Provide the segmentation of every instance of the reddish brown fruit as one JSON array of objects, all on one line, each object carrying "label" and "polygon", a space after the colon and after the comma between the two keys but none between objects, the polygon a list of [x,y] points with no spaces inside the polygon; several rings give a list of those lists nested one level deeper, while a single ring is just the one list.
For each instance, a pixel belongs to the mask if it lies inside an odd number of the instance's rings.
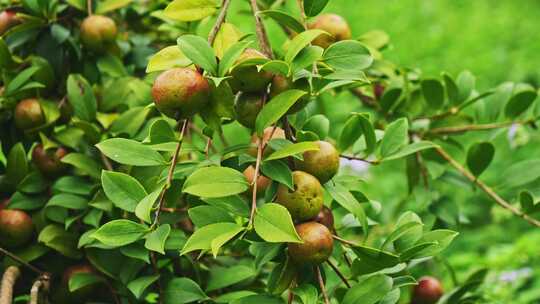
[{"label": "reddish brown fruit", "polygon": [[306,91],[308,93],[302,97],[289,109],[288,114],[293,114],[299,111],[305,107],[309,103],[310,99],[309,95],[310,89],[309,83],[306,78],[302,78],[294,82],[290,79],[282,75],[275,75],[272,80],[272,84],[270,88],[270,97],[272,98],[288,90],[295,89]]},{"label": "reddish brown fruit", "polygon": [[210,89],[208,81],[198,71],[187,68],[174,68],[164,72],[157,77],[152,88],[152,95],[157,109],[166,115],[172,118],[186,118],[198,112],[208,103],[210,96]]},{"label": "reddish brown fruit", "polygon": [[252,129],[255,127],[255,123],[257,116],[261,110],[264,104],[264,98],[259,94],[241,94],[235,104],[235,108],[236,118],[239,123],[248,128]]},{"label": "reddish brown fruit", "polygon": [[254,49],[249,48],[245,50],[243,54],[239,58],[236,63],[236,67],[231,72],[232,77],[229,82],[229,83],[234,91],[251,92],[259,92],[264,91],[272,79],[273,75],[272,73],[265,71],[258,71],[257,66],[252,64],[246,64],[250,61],[260,59],[269,59],[264,54]]},{"label": "reddish brown fruit", "polygon": [[3,247],[14,248],[24,245],[32,238],[34,227],[31,217],[25,211],[10,209],[0,210],[0,243]]},{"label": "reddish brown fruit", "polygon": [[351,39],[351,30],[346,20],[342,17],[338,15],[334,14],[321,14],[311,23],[307,26],[311,29],[319,29],[325,31],[331,35],[320,35],[319,37],[312,41],[312,44],[325,48],[329,47],[333,43],[343,40]]},{"label": "reddish brown fruit", "polygon": [[5,10],[0,13],[0,35],[2,35],[6,32],[12,27],[20,22],[16,15],[16,12],[9,10]]},{"label": "reddish brown fruit", "polygon": [[279,184],[276,197],[276,202],[286,207],[295,221],[304,221],[314,218],[319,213],[323,206],[323,192],[322,187],[318,180],[313,176],[305,172],[299,171],[294,171],[293,174],[294,190],[289,189],[286,185]]},{"label": "reddish brown fruit", "polygon": [[117,28],[115,22],[109,17],[97,15],[93,15],[84,19],[80,28],[80,37],[83,44],[89,50],[99,53],[106,51],[115,41],[117,34]]},{"label": "reddish brown fruit", "polygon": [[14,115],[16,127],[23,130],[27,130],[39,127],[45,123],[45,117],[38,99],[33,98],[29,98],[20,101],[16,106]]},{"label": "reddish brown fruit", "polygon": [[422,278],[418,281],[418,285],[414,286],[412,296],[411,304],[435,304],[442,296],[444,292],[441,283],[436,278],[427,276]]},{"label": "reddish brown fruit", "polygon": [[[265,156],[272,153],[272,149],[267,145],[270,140],[275,139],[285,139],[285,134],[284,130],[278,127],[274,128],[275,127],[269,127],[264,130],[263,137],[263,142],[266,146],[264,153]],[[259,143],[259,138],[255,133],[251,139],[251,146],[247,153],[254,157],[257,157],[257,147]]]},{"label": "reddish brown fruit", "polygon": [[[264,193],[271,183],[271,180],[266,177],[262,175],[259,175],[257,179],[257,193]],[[255,170],[254,166],[250,166],[245,169],[243,173],[247,180],[250,185],[250,194],[253,190],[253,186],[252,186],[255,174]]]},{"label": "reddish brown fruit", "polygon": [[321,210],[313,220],[325,226],[330,230],[333,231],[334,229],[334,218],[331,209],[325,206],[324,205],[322,209]]},{"label": "reddish brown fruit", "polygon": [[323,184],[330,180],[334,176],[336,175],[339,169],[340,161],[339,153],[331,143],[324,141],[318,141],[319,150],[313,151],[307,151],[303,153],[303,161],[295,160],[298,169],[307,172],[314,176]]},{"label": "reddish brown fruit", "polygon": [[84,264],[72,266],[66,269],[63,274],[62,279],[62,285],[66,290],[67,294],[67,298],[71,301],[83,302],[93,296],[97,291],[98,284],[91,284],[76,290],[73,292],[69,292],[69,281],[77,274],[98,274],[91,266]]},{"label": "reddish brown fruit", "polygon": [[294,262],[301,264],[319,264],[324,262],[331,256],[333,249],[333,239],[330,230],[325,226],[316,222],[306,222],[296,226],[296,230],[298,234],[303,241],[303,243],[289,243],[288,247],[289,255]]},{"label": "reddish brown fruit", "polygon": [[61,159],[68,153],[66,149],[62,148],[62,147],[45,150],[41,144],[38,144],[34,149],[32,153],[32,160],[34,164],[39,170],[43,175],[50,177],[57,177],[63,174],[67,168],[67,165],[61,162]]},{"label": "reddish brown fruit", "polygon": [[10,200],[9,198],[7,198],[3,199],[0,203],[0,210],[2,210],[6,208],[7,208],[8,205]]},{"label": "reddish brown fruit", "polygon": [[376,99],[376,100],[380,100],[383,95],[385,90],[385,86],[384,85],[380,83],[375,83],[373,87],[373,92]]}]

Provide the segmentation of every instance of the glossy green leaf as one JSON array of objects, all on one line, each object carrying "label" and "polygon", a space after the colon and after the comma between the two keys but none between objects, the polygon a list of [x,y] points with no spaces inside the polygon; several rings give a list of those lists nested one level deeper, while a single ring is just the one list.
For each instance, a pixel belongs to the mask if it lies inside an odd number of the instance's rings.
[{"label": "glossy green leaf", "polygon": [[444,88],[442,83],[439,80],[431,78],[433,79],[422,79],[421,84],[422,93],[428,105],[432,108],[437,109],[441,108],[444,104],[445,100],[444,95]]},{"label": "glossy green leaf", "polygon": [[134,212],[139,202],[147,196],[147,194],[144,188],[135,178],[123,173],[110,171],[102,171],[102,177],[101,175],[103,189],[106,195],[113,203],[117,207],[130,212]]},{"label": "glossy green leaf", "polygon": [[263,108],[259,113],[255,122],[257,134],[262,137],[265,128],[271,125],[277,121],[286,114],[289,109],[302,97],[308,93],[300,90],[292,89],[294,90],[288,90],[276,96],[269,101]]},{"label": "glossy green leaf", "polygon": [[139,277],[132,281],[128,283],[127,287],[138,300],[141,296],[142,296],[146,289],[152,285],[152,284],[158,280],[159,276],[160,275],[152,275],[150,276],[145,276]]},{"label": "glossy green leaf", "polygon": [[146,236],[145,247],[149,250],[161,253],[161,254],[165,254],[164,247],[165,247],[165,243],[170,233],[171,229],[170,224],[165,224],[160,226],[155,230],[151,232]]},{"label": "glossy green leaf", "polygon": [[354,303],[372,304],[376,303],[382,299],[387,293],[391,291],[393,282],[391,277],[379,274],[367,278],[352,286],[346,293],[341,303],[344,304],[356,304]]},{"label": "glossy green leaf", "polygon": [[306,15],[307,16],[312,17],[318,15],[325,7],[328,4],[329,0],[303,0],[304,11]]},{"label": "glossy green leaf", "polygon": [[337,70],[360,70],[367,69],[373,62],[373,58],[371,55],[369,50],[360,42],[353,40],[345,40],[334,43],[325,50],[323,57],[324,62],[334,69]]},{"label": "glossy green leaf", "polygon": [[495,147],[489,142],[483,142],[474,144],[468,149],[466,162],[469,169],[474,176],[480,176],[481,173],[485,171],[493,159],[495,152]]},{"label": "glossy green leaf", "polygon": [[188,278],[181,277],[183,278],[174,278],[169,281],[164,291],[164,303],[168,304],[189,303],[202,300],[208,298],[208,297],[197,283]]},{"label": "glossy green leaf", "polygon": [[286,208],[281,205],[273,203],[268,203],[257,209],[254,221],[255,230],[262,239],[268,242],[291,242],[295,243],[302,242],[295,229],[291,216]]},{"label": "glossy green leaf", "polygon": [[148,231],[148,226],[140,224],[129,220],[121,219],[119,220],[114,220],[107,223],[100,227],[97,231],[92,234],[92,237],[98,240],[104,244],[109,246],[118,247],[130,244],[142,238]]},{"label": "glossy green leaf", "polygon": [[281,149],[272,153],[266,158],[263,160],[268,161],[275,160],[285,158],[289,156],[296,155],[308,151],[315,151],[319,150],[319,145],[315,142],[306,141],[298,143],[288,145]]},{"label": "glossy green leaf", "polygon": [[188,58],[195,64],[207,71],[212,75],[217,75],[217,63],[216,56],[212,48],[204,38],[198,36],[192,35],[184,35],[177,39],[178,46],[182,52]]},{"label": "glossy green leaf", "polygon": [[237,194],[246,191],[249,185],[246,179],[242,173],[233,169],[226,167],[205,167],[197,170],[190,175],[186,180],[183,187],[183,192],[202,197],[212,198],[215,197],[223,197]]},{"label": "glossy green leaf", "polygon": [[195,21],[203,19],[213,14],[217,10],[218,6],[215,0],[174,0],[166,7],[164,11],[164,15],[168,18],[178,21],[186,22],[189,21]]},{"label": "glossy green leaf", "polygon": [[309,45],[316,38],[321,35],[329,35],[325,31],[314,29],[312,30],[308,30],[301,33],[294,37],[289,44],[287,52],[284,59],[287,63],[291,64],[295,58],[300,52],[303,49]]},{"label": "glossy green leaf", "polygon": [[[244,228],[235,223],[216,223],[208,225],[196,230],[193,234],[187,241],[185,245],[181,251],[181,255],[183,255],[193,251],[200,250],[208,250],[212,249],[212,245],[214,240],[218,240],[213,244],[218,244],[225,238],[233,233],[236,234]],[[231,238],[235,236],[233,235]]]},{"label": "glossy green leaf", "polygon": [[166,163],[164,159],[160,154],[149,147],[142,144],[136,141],[122,138],[114,138],[112,139],[108,139],[96,145],[97,148],[108,157],[117,162],[123,164],[137,166],[152,166],[165,165]]},{"label": "glossy green leaf", "polygon": [[383,158],[388,156],[396,152],[408,142],[408,122],[406,118],[401,118],[388,125],[385,131],[384,136],[381,142],[380,151]]},{"label": "glossy green leaf", "polygon": [[192,64],[192,61],[185,56],[177,45],[169,46],[161,50],[155,54],[150,57],[147,65],[146,72],[148,73],[167,70],[172,68],[181,67],[186,67]]}]

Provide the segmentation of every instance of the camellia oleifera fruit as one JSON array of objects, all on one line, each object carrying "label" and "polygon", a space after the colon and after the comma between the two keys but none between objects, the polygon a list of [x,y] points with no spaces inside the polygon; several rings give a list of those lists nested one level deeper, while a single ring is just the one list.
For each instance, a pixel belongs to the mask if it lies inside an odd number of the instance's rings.
[{"label": "camellia oleifera fruit", "polygon": [[66,164],[62,163],[61,159],[68,153],[67,150],[62,147],[57,148],[53,148],[45,150],[43,145],[39,144],[33,149],[32,154],[32,162],[38,169],[42,174],[48,177],[57,177],[61,175],[65,172],[67,168]]},{"label": "camellia oleifera fruit", "polygon": [[316,265],[324,262],[331,256],[333,249],[333,239],[330,230],[325,226],[316,222],[308,222],[296,225],[296,231],[304,243],[289,243],[288,248],[288,253],[292,260],[299,264],[311,264]]},{"label": "camellia oleifera fruit", "polygon": [[[270,179],[262,175],[259,175],[257,179],[257,193],[264,193],[271,183]],[[250,194],[252,190],[253,192],[252,186],[255,174],[255,170],[254,166],[248,166],[244,171],[243,173],[247,180],[250,186]]]},{"label": "camellia oleifera fruit", "polygon": [[86,300],[96,293],[99,284],[95,283],[93,284],[87,285],[72,292],[69,292],[69,282],[75,275],[80,274],[92,274],[97,275],[97,273],[91,266],[84,264],[72,266],[66,269],[63,274],[62,279],[62,284],[65,289],[67,294],[63,296],[66,297],[71,301],[81,302]]},{"label": "camellia oleifera fruit", "polygon": [[208,103],[210,96],[210,87],[208,82],[201,73],[195,70],[187,68],[174,68],[161,73],[156,79],[152,88],[152,95],[157,109],[164,114],[172,118],[186,118],[198,112]]},{"label": "camellia oleifera fruit", "polygon": [[346,40],[351,38],[351,30],[349,25],[346,20],[342,17],[338,15],[334,14],[321,14],[312,22],[307,25],[311,29],[319,29],[325,31],[330,35],[321,35],[311,42],[312,44],[325,48],[329,47],[333,43],[338,42],[336,41]]},{"label": "camellia oleifera fruit", "polygon": [[3,35],[8,30],[15,25],[19,23],[19,20],[16,15],[16,12],[11,10],[6,10],[1,12],[0,13],[0,35]]},{"label": "camellia oleifera fruit", "polygon": [[109,17],[98,15],[92,15],[84,19],[80,28],[80,37],[83,44],[89,50],[99,53],[105,52],[111,45],[113,45],[117,35],[117,27],[114,21]]},{"label": "camellia oleifera fruit", "polygon": [[14,114],[15,124],[18,128],[23,130],[27,130],[39,127],[45,123],[45,117],[40,104],[39,100],[35,98],[29,98],[21,101],[16,105]]},{"label": "camellia oleifera fruit", "polygon": [[235,108],[236,118],[239,123],[248,128],[254,128],[256,119],[264,104],[263,96],[259,94],[246,93],[240,95],[235,104]]},{"label": "camellia oleifera fruit", "polygon": [[323,207],[314,219],[314,221],[319,223],[325,226],[330,230],[333,231],[334,229],[334,219],[333,214],[330,208],[323,206]]},{"label": "camellia oleifera fruit", "polygon": [[418,284],[413,287],[412,297],[411,304],[433,304],[437,303],[442,296],[444,292],[441,284],[437,278],[427,276],[419,279]]},{"label": "camellia oleifera fruit", "polygon": [[32,238],[34,227],[31,217],[25,212],[21,210],[9,209],[2,209],[0,212],[0,244],[5,247],[10,248],[15,248],[24,245]]},{"label": "camellia oleifera fruit", "polygon": [[304,221],[314,218],[319,213],[323,206],[323,192],[321,184],[314,176],[302,171],[295,171],[291,174],[293,175],[294,190],[289,189],[286,185],[279,184],[276,197],[276,202],[287,208],[294,220],[299,221]]},{"label": "camellia oleifera fruit", "polygon": [[303,161],[296,160],[296,165],[299,170],[309,173],[317,178],[323,184],[330,180],[338,172],[340,161],[339,153],[331,143],[324,141],[316,141],[317,144],[320,150],[307,151],[303,153]]},{"label": "camellia oleifera fruit", "polygon": [[[293,82],[291,79],[282,75],[275,75],[272,80],[272,83],[270,89],[270,97],[272,98],[288,90],[297,89],[305,91],[309,93],[310,92],[310,88],[308,80],[306,78],[302,78]],[[304,108],[308,104],[310,100],[309,94],[307,94],[302,97],[289,109],[288,114],[293,114]]]},{"label": "camellia oleifera fruit", "polygon": [[[262,138],[263,142],[266,146],[263,155],[267,156],[274,151],[268,146],[268,142],[273,139],[286,139],[284,130],[278,127],[269,127],[264,130]],[[261,139],[256,135],[258,134],[253,134],[251,141],[251,146],[248,151],[249,154],[254,157],[257,157],[257,152],[258,148],[257,147]]]},{"label": "camellia oleifera fruit", "polygon": [[235,66],[231,72],[232,77],[229,82],[229,83],[234,91],[250,92],[260,92],[264,91],[272,79],[273,74],[267,71],[259,71],[256,65],[248,62],[259,59],[268,59],[267,56],[255,49],[247,48],[242,54],[237,61]]}]

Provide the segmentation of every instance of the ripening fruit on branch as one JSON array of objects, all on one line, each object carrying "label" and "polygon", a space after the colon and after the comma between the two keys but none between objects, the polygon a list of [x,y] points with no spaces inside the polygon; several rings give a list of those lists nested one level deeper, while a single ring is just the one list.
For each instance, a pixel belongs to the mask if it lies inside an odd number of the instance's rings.
[{"label": "ripening fruit on branch", "polygon": [[80,28],[80,36],[83,46],[90,50],[98,53],[102,53],[107,50],[108,47],[114,43],[117,35],[117,27],[114,21],[109,17],[98,15],[93,15],[84,19]]},{"label": "ripening fruit on branch", "polygon": [[[293,89],[297,89],[305,91],[310,93],[310,88],[308,80],[304,78],[299,79],[293,83],[292,79],[286,77],[282,75],[275,75],[272,80],[272,83],[270,89],[270,97],[272,98],[288,90]],[[302,97],[289,109],[288,114],[293,114],[299,111],[305,107],[309,103],[310,99],[309,94],[307,94]]]},{"label": "ripening fruit on branch", "polygon": [[234,91],[251,92],[260,92],[264,91],[272,80],[273,74],[267,71],[258,71],[257,65],[248,64],[248,61],[259,59],[269,59],[264,54],[255,49],[247,48],[239,58],[236,63],[236,65],[231,72],[232,78],[228,81]]},{"label": "ripening fruit on branch", "polygon": [[350,27],[347,22],[344,18],[336,14],[321,14],[312,22],[308,24],[308,28],[313,29],[319,29],[325,31],[331,35],[320,35],[319,37],[312,41],[312,44],[325,48],[329,47],[333,43],[343,40],[351,39],[351,31]]},{"label": "ripening fruit on branch", "polygon": [[327,227],[330,231],[334,231],[334,218],[331,209],[325,206],[323,206],[323,207],[317,215],[313,220]]},{"label": "ripening fruit on branch", "polygon": [[303,243],[290,243],[288,246],[288,251],[289,255],[293,261],[299,264],[311,264],[316,265],[324,262],[331,256],[333,249],[333,239],[330,230],[325,226],[316,222],[308,222],[297,225],[295,227],[298,234],[303,241]]},{"label": "ripening fruit on branch", "polygon": [[68,153],[67,150],[61,147],[57,148],[53,148],[45,150],[43,145],[39,144],[33,149],[32,154],[32,162],[38,169],[42,174],[48,177],[57,177],[63,174],[67,170],[67,165],[61,162],[61,159]]},{"label": "ripening fruit on branch", "polygon": [[236,118],[239,123],[248,128],[252,129],[255,127],[255,123],[257,116],[261,110],[264,104],[264,98],[259,94],[255,94],[245,93],[240,95],[235,104],[235,108]]},{"label": "ripening fruit on branch", "polygon": [[34,98],[29,98],[20,101],[16,106],[14,114],[15,124],[18,128],[23,130],[27,130],[39,127],[45,123],[45,117],[38,99]]},{"label": "ripening fruit on branch", "polygon": [[208,82],[201,73],[195,70],[187,68],[174,68],[161,73],[156,79],[152,88],[152,95],[157,109],[164,114],[172,118],[186,118],[198,112],[208,103],[210,96],[210,87]]},{"label": "ripening fruit on branch", "polygon": [[0,245],[9,248],[15,248],[26,244],[32,238],[34,227],[31,217],[25,212],[21,210],[9,209],[0,210]]},{"label": "ripening fruit on branch", "polygon": [[72,266],[66,269],[63,274],[62,279],[62,287],[65,288],[66,295],[63,296],[67,297],[73,303],[81,303],[93,296],[97,292],[98,283],[88,285],[78,289],[73,292],[69,292],[69,281],[77,274],[97,274],[95,270],[91,266],[84,264]]},{"label": "ripening fruit on branch", "polygon": [[[257,193],[264,193],[271,183],[270,179],[260,174],[259,175],[257,179]],[[251,165],[245,169],[243,173],[247,180],[250,186],[250,194],[253,189],[253,186],[252,186],[255,174],[255,170],[254,166]]]},{"label": "ripening fruit on branch", "polygon": [[334,176],[335,176],[339,169],[340,160],[339,153],[331,143],[324,141],[318,141],[319,150],[307,151],[303,153],[303,161],[295,160],[297,168],[302,171],[304,171],[314,176],[323,184],[330,180]]},{"label": "ripening fruit on branch", "polygon": [[[264,144],[266,145],[263,155],[266,156],[272,153],[272,149],[267,145],[270,140],[275,139],[286,139],[284,130],[278,127],[274,128],[275,127],[269,127],[264,130],[262,139]],[[249,154],[254,157],[257,157],[257,147],[259,143],[259,138],[257,134],[253,134],[251,140],[251,146],[248,151],[248,155]]]},{"label": "ripening fruit on branch", "polygon": [[422,278],[418,281],[418,285],[414,286],[412,296],[411,304],[433,304],[437,303],[442,296],[444,292],[441,284],[437,278],[427,276]]},{"label": "ripening fruit on branch", "polygon": [[0,12],[0,35],[2,35],[10,29],[10,28],[19,23],[19,19],[17,18],[16,13],[15,11],[7,10]]},{"label": "ripening fruit on branch", "polygon": [[293,176],[294,190],[289,189],[287,186],[280,184],[277,191],[276,202],[287,208],[294,221],[304,221],[314,218],[319,213],[323,206],[323,192],[321,184],[314,176],[302,171],[293,171]]}]

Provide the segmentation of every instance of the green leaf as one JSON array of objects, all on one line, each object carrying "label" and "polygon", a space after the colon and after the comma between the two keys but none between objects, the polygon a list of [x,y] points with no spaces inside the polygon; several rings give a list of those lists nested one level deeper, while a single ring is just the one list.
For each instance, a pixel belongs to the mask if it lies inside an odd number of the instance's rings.
[{"label": "green leaf", "polygon": [[102,183],[103,189],[108,198],[112,201],[114,205],[121,209],[131,212],[134,212],[139,202],[147,196],[147,194],[144,188],[135,178],[123,173],[110,171],[102,171]]},{"label": "green leaf", "polygon": [[276,96],[269,101],[262,109],[259,113],[257,117],[255,123],[258,136],[262,136],[265,128],[271,125],[277,121],[288,112],[289,109],[302,97],[308,93],[300,90],[292,89],[294,90],[288,90]]},{"label": "green leaf", "polygon": [[171,229],[170,224],[165,224],[160,226],[155,230],[146,236],[145,247],[149,250],[158,252],[165,255],[164,246],[165,248],[165,243],[170,233]]},{"label": "green leaf", "polygon": [[338,138],[337,146],[340,151],[346,151],[350,147],[363,135],[366,143],[366,154],[371,154],[375,148],[376,143],[376,139],[374,129],[369,119],[369,115],[364,113],[354,113],[346,122]]},{"label": "green leaf", "polygon": [[289,189],[293,189],[293,182],[292,171],[285,162],[281,161],[266,161],[262,163],[261,168],[263,175],[269,178],[274,181],[276,181],[287,186]]},{"label": "green leaf", "polygon": [[[417,243],[418,244],[432,244],[414,254],[414,258],[418,258],[432,256],[436,255],[443,251],[453,240],[459,233],[455,231],[444,229],[440,229],[434,230],[425,233]],[[403,255],[407,254],[404,251]],[[403,256],[400,257],[403,258]]]},{"label": "green leaf", "polygon": [[92,89],[90,85],[86,79],[82,76],[78,74],[70,74],[67,80],[67,96],[70,103],[73,108],[74,115],[82,120],[88,121],[92,121],[96,118],[97,106],[97,102]]},{"label": "green leaf", "polygon": [[510,118],[514,118],[517,117],[526,111],[536,99],[538,95],[537,91],[533,87],[527,86],[523,86],[516,89],[513,95],[510,99],[506,105],[505,110],[505,115]]},{"label": "green leaf", "polygon": [[218,198],[201,198],[210,205],[224,209],[236,215],[244,217],[248,217],[250,212],[247,201],[242,196],[238,195],[229,196]]},{"label": "green leaf", "polygon": [[441,108],[444,104],[445,99],[444,96],[444,89],[443,85],[439,80],[435,79],[423,79],[421,82],[421,87],[423,96],[427,103],[431,108],[437,109]]},{"label": "green leaf", "polygon": [[126,134],[130,137],[134,137],[139,131],[142,126],[146,121],[146,118],[151,111],[151,108],[147,107],[134,107],[122,113],[112,124],[110,128],[110,132],[116,135],[122,134]]},{"label": "green leaf", "polygon": [[181,277],[183,278],[174,278],[170,280],[166,287],[164,291],[164,304],[170,304],[189,303],[209,298],[203,291],[197,283],[188,278]]},{"label": "green leaf", "polygon": [[240,56],[249,45],[251,43],[243,41],[241,41],[236,43],[231,46],[224,52],[222,60],[219,63],[218,76],[223,77],[227,75],[229,71]]},{"label": "green leaf", "polygon": [[303,127],[302,125],[302,130],[307,131],[313,132],[317,135],[319,139],[324,140],[328,135],[330,128],[330,121],[325,115],[319,114],[316,115],[312,116],[304,122]]},{"label": "green leaf", "polygon": [[20,72],[9,82],[5,88],[5,90],[4,94],[7,96],[11,95],[19,91],[21,91],[25,84],[29,81],[32,76],[38,72],[40,68],[35,66],[26,69],[21,72]]},{"label": "green leaf", "polygon": [[469,149],[467,153],[467,158],[466,162],[469,169],[473,175],[478,177],[489,165],[493,159],[495,151],[495,147],[489,142],[480,142],[472,145]]},{"label": "green leaf", "polygon": [[[305,15],[309,17],[313,17],[319,14],[325,7],[328,4],[329,0],[304,0],[303,3]],[[303,303],[306,304],[308,303]]]},{"label": "green leaf", "polygon": [[455,104],[458,103],[459,99],[459,89],[453,78],[448,73],[444,72],[443,71],[442,75],[444,82],[448,99],[451,104]]},{"label": "green leaf", "polygon": [[149,147],[142,144],[136,141],[122,138],[114,138],[112,139],[108,139],[96,145],[96,147],[108,157],[117,162],[125,165],[142,166],[152,166],[165,165],[166,163],[162,156],[160,154]]},{"label": "green leaf", "polygon": [[475,87],[475,82],[476,80],[473,74],[469,71],[463,71],[458,75],[456,83],[458,88],[459,88],[459,95],[458,102],[456,103],[460,104],[464,101],[468,99],[471,95]]},{"label": "green leaf", "polygon": [[67,231],[60,225],[51,224],[42,229],[39,234],[38,238],[38,242],[42,243],[46,246],[53,249],[58,252],[67,257],[78,259],[82,257],[82,253],[77,250],[78,235],[74,233]]},{"label": "green leaf", "polygon": [[282,242],[301,243],[302,241],[295,229],[291,216],[286,208],[281,205],[273,203],[268,203],[257,209],[254,221],[254,228],[258,235],[264,240],[268,242]]},{"label": "green leaf", "polygon": [[373,62],[373,58],[370,53],[369,49],[359,42],[354,40],[344,40],[333,44],[326,49],[323,56],[323,61],[336,71],[351,70],[355,70],[355,71],[367,69]]},{"label": "green leaf", "polygon": [[383,298],[387,293],[391,291],[393,282],[391,277],[379,274],[377,275],[371,276],[361,281],[350,288],[346,293],[341,303],[344,304],[354,304],[358,303],[367,304],[373,304],[377,302]]},{"label": "green leaf", "polygon": [[392,154],[396,152],[408,142],[408,122],[406,118],[401,118],[388,125],[385,131],[384,136],[381,142],[380,151],[383,158]]},{"label": "green leaf", "polygon": [[219,207],[202,205],[200,206],[193,207],[188,210],[188,214],[193,223],[198,227],[202,227],[211,224],[223,222],[235,222],[233,217],[223,209]]},{"label": "green leaf", "polygon": [[104,279],[97,275],[98,274],[90,273],[74,273],[70,278],[68,284],[68,288],[70,292],[74,292],[84,287],[97,284],[98,283],[104,282]]},{"label": "green leaf", "polygon": [[158,119],[150,126],[149,137],[150,141],[152,145],[158,144],[174,142],[177,140],[173,129],[169,123],[164,119]]},{"label": "green leaf", "polygon": [[225,231],[224,230],[222,234],[212,240],[210,246],[211,244],[211,250],[214,257],[215,259],[219,253],[219,249],[238,234],[244,230],[244,228],[240,226],[238,226]]},{"label": "green leaf", "polygon": [[215,0],[174,0],[166,7],[164,11],[164,15],[168,18],[178,21],[187,22],[191,21],[195,21],[203,19],[211,15],[216,11],[218,6]]},{"label": "green leaf", "polygon": [[399,226],[388,236],[380,247],[381,249],[385,248],[387,244],[392,243],[397,240],[404,235],[405,235],[410,231],[414,229],[416,229],[423,226],[423,224],[419,222],[411,221]]},{"label": "green leaf", "polygon": [[434,148],[439,146],[433,143],[434,142],[426,141],[420,141],[405,146],[401,148],[396,152],[382,159],[383,161],[387,161],[396,159],[401,158],[420,151]]},{"label": "green leaf", "polygon": [[155,54],[149,58],[148,64],[146,69],[146,73],[149,73],[158,71],[162,71],[178,67],[186,67],[192,64],[191,60],[186,57],[177,45],[166,47]]},{"label": "green leaf", "polygon": [[302,304],[317,304],[318,296],[318,290],[313,285],[305,283],[301,285],[296,287],[291,291],[300,298],[302,302]]},{"label": "green leaf", "polygon": [[352,273],[356,276],[361,276],[367,274],[369,274],[393,267],[400,263],[399,257],[392,253],[378,249],[365,246],[357,246],[351,247],[359,259],[354,261],[352,268]]},{"label": "green leaf", "polygon": [[230,302],[230,304],[251,304],[255,303],[260,304],[284,304],[283,299],[280,298],[275,296],[265,295],[253,295],[245,297]]},{"label": "green leaf", "polygon": [[97,65],[101,73],[106,74],[112,77],[120,77],[127,76],[128,73],[122,62],[118,57],[108,54],[98,58]]},{"label": "green leaf", "polygon": [[[222,240],[236,231],[235,235],[244,228],[235,223],[217,223],[208,225],[196,230],[193,234],[187,241],[185,245],[181,251],[181,255],[183,255],[193,251],[200,250],[208,250],[212,249],[213,241],[217,239],[215,245],[218,245]],[[231,238],[235,236],[233,235]]]},{"label": "green leaf", "polygon": [[277,10],[266,10],[264,11],[260,11],[259,14],[267,16],[273,19],[279,24],[284,27],[288,28],[294,31],[295,32],[300,33],[304,31],[305,29],[301,22],[289,14],[285,12]]},{"label": "green leaf", "polygon": [[303,142],[292,144],[284,147],[284,148],[274,152],[263,160],[268,161],[275,160],[285,158],[289,156],[296,155],[308,151],[315,151],[319,150],[319,145],[315,142],[304,141],[306,142]]},{"label": "green leaf", "polygon": [[162,191],[162,189],[158,189],[144,197],[137,205],[135,209],[135,215],[140,219],[147,223],[151,223],[151,216],[150,214],[155,203],[159,197]]},{"label": "green leaf", "polygon": [[201,37],[193,35],[184,35],[179,37],[177,41],[178,46],[183,53],[195,64],[199,66],[208,72],[212,75],[217,75],[217,63],[216,56],[212,48],[205,39]]},{"label": "green leaf", "polygon": [[159,279],[159,275],[153,275],[151,276],[147,276],[139,277],[132,281],[128,283],[127,287],[138,300],[143,294],[145,290],[155,282]]},{"label": "green leaf", "polygon": [[[540,177],[540,159],[536,159],[527,159],[513,164],[502,172],[500,176],[504,177],[503,182],[496,187],[507,188],[513,188],[521,186],[534,181]],[[528,174],[523,174],[526,172]]]},{"label": "green leaf", "polygon": [[72,165],[80,171],[94,178],[99,179],[101,175],[102,165],[96,161],[88,156],[80,153],[70,153],[61,159],[61,162]]},{"label": "green leaf", "polygon": [[423,224],[421,219],[415,212],[407,211],[398,218],[396,225],[399,230],[399,227],[409,225],[410,222],[417,223],[420,225],[411,225],[412,229],[407,229],[400,237],[394,241],[394,248],[399,252],[400,252],[410,247],[416,243],[422,236],[423,230]]},{"label": "green leaf", "polygon": [[140,224],[129,220],[121,219],[119,220],[114,220],[107,223],[100,227],[97,231],[92,234],[92,238],[96,239],[106,245],[115,247],[119,247],[127,245],[137,241],[143,237],[148,231],[148,226]]},{"label": "green leaf", "polygon": [[6,174],[7,182],[16,187],[23,179],[26,175],[28,171],[28,163],[26,157],[26,153],[22,144],[23,143],[16,143],[11,149],[8,154],[7,161]]},{"label": "green leaf", "polygon": [[183,192],[202,197],[212,198],[229,196],[244,192],[248,189],[249,185],[244,175],[240,172],[230,168],[224,167],[204,167],[197,170],[190,175],[186,180],[183,186]]},{"label": "green leaf", "polygon": [[281,60],[271,60],[263,64],[260,68],[260,70],[268,71],[275,74],[280,74],[284,76],[289,76],[290,72],[290,65],[287,63]]},{"label": "green leaf", "polygon": [[222,267],[215,267],[211,270],[210,277],[206,290],[211,291],[219,289],[230,286],[248,279],[256,275],[256,271],[251,267],[243,265],[236,265],[228,268]]},{"label": "green leaf", "polygon": [[536,208],[539,208],[540,204],[537,203],[535,204],[533,195],[530,192],[526,191],[521,191],[519,195],[519,200],[521,207],[522,211],[526,213],[532,213],[536,211]]},{"label": "green leaf", "polygon": [[399,103],[398,102],[400,99],[402,95],[403,89],[400,87],[391,87],[386,89],[381,98],[380,105],[384,112],[389,112],[395,108]]},{"label": "green leaf", "polygon": [[335,201],[344,208],[353,214],[359,221],[362,225],[363,231],[367,234],[368,230],[368,226],[367,217],[363,208],[356,198],[348,191],[346,187],[341,184],[337,183],[330,183],[325,183],[324,187]]},{"label": "green leaf", "polygon": [[230,23],[224,22],[218,32],[215,38],[213,45],[212,45],[217,57],[223,60],[224,58],[224,54],[235,44],[245,37],[245,36],[234,24]]},{"label": "green leaf", "polygon": [[293,61],[298,54],[315,39],[319,36],[324,34],[325,35],[329,35],[325,31],[315,29],[311,30],[308,30],[301,33],[294,37],[291,41],[288,47],[287,52],[284,59],[287,63],[292,64]]}]

